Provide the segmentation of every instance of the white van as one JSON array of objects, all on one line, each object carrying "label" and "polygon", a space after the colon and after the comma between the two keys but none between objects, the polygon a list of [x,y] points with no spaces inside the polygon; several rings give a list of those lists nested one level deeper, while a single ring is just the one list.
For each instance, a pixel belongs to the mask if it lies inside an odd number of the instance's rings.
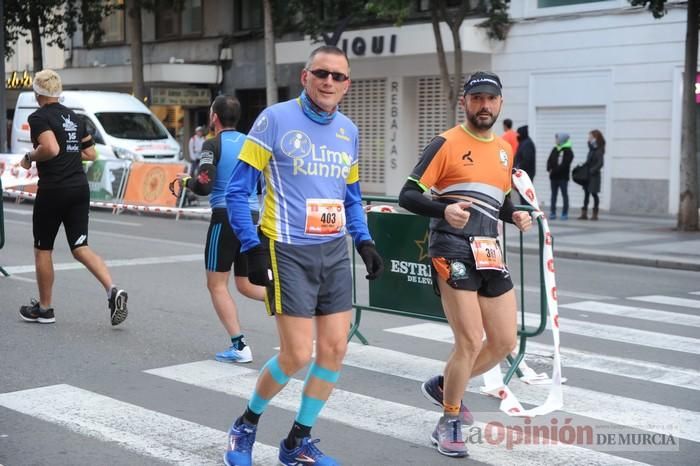
[{"label": "white van", "polygon": [[[62,104],[71,109],[84,119],[87,129],[94,137],[99,159],[116,158],[137,161],[155,161],[159,162],[178,161],[181,157],[181,148],[158,118],[154,116],[146,106],[133,96],[123,93],[95,91],[63,91],[59,100]],[[27,120],[29,115],[39,108],[33,92],[21,92],[18,98],[12,125],[11,152],[22,153],[33,149]]]}]

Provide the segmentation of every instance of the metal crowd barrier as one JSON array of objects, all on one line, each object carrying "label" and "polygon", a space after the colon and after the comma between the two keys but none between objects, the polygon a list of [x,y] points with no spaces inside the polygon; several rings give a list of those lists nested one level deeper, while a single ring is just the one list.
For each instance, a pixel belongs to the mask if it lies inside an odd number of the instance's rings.
[{"label": "metal crowd barrier", "polygon": [[[353,288],[353,305],[355,315],[348,338],[356,337],[365,345],[370,344],[360,331],[362,311],[372,311],[433,321],[447,322],[440,300],[433,291],[428,252],[428,218],[408,213],[386,213],[369,211],[367,215],[369,230],[384,261],[385,270],[383,275],[377,279],[369,282],[369,298],[367,303],[360,303],[357,296],[357,252],[352,254]],[[523,258],[523,233],[519,232],[520,278],[520,322],[518,326],[519,345],[517,356],[507,358],[510,367],[503,380],[507,385],[515,372],[522,376],[518,368],[525,355],[527,339],[540,335],[546,328],[548,311],[545,288],[543,259],[545,238],[543,221],[538,217],[537,222],[539,233],[540,322],[537,327],[526,327],[525,322],[525,308],[524,291],[525,272]],[[397,204],[397,198],[381,196],[362,196],[366,204]],[[506,234],[505,227],[502,235],[504,258],[507,262],[506,245]],[[530,206],[516,206],[520,210],[534,211]]]},{"label": "metal crowd barrier", "polygon": [[[164,214],[174,214],[177,221],[183,215],[199,216],[210,215],[209,207],[203,208],[185,209],[183,205],[186,197],[184,189],[176,200],[172,195],[168,187],[169,183],[179,173],[187,169],[183,163],[146,163],[115,159],[105,159],[84,164],[90,190],[90,207],[111,209],[113,214],[119,214],[127,210],[131,211]],[[36,185],[19,185],[3,193],[15,197],[18,203],[25,199],[34,199],[36,195]]]}]

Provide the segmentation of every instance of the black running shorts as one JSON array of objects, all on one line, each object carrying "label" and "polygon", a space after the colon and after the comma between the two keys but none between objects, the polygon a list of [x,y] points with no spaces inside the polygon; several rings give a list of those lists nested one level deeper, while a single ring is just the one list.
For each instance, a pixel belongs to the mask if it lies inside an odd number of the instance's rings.
[{"label": "black running shorts", "polygon": [[508,269],[500,270],[483,269],[477,271],[473,258],[448,259],[443,257],[432,258],[431,266],[434,291],[439,297],[438,276],[446,281],[448,285],[454,289],[472,291],[476,291],[479,295],[490,298],[500,296],[514,288]]},{"label": "black running shorts", "polygon": [[[204,257],[206,270],[213,272],[229,272],[233,266],[235,276],[240,276],[247,277],[248,271],[246,257],[240,253],[241,244],[232,229],[228,219],[227,210],[223,208],[213,208],[212,214],[208,231]],[[253,216],[254,223],[258,220]]]},{"label": "black running shorts", "polygon": [[73,250],[79,247],[88,245],[88,225],[90,194],[88,184],[86,184],[82,186],[59,188],[39,189],[35,200],[33,212],[33,225],[34,247],[40,250],[53,250],[54,242],[61,224],[63,224],[70,249]]}]

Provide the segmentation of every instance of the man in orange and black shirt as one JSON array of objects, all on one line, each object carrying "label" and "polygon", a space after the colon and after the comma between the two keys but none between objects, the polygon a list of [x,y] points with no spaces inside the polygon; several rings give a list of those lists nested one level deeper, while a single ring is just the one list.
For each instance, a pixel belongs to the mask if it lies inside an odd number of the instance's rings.
[{"label": "man in orange and black shirt", "polygon": [[[466,80],[460,103],[466,114],[466,121],[434,138],[424,150],[421,159],[409,177],[400,194],[399,205],[415,213],[431,217],[429,251],[432,260],[433,284],[442,301],[443,309],[455,336],[454,348],[447,362],[443,376],[435,376],[423,383],[422,391],[431,401],[443,407],[444,413],[431,437],[439,452],[448,456],[466,456],[468,452],[461,433],[461,424],[473,424],[473,417],[461,401],[469,379],[489,370],[506,357],[516,344],[517,325],[516,302],[512,282],[497,239],[499,219],[514,224],[524,232],[532,226],[530,215],[523,211],[516,211],[510,198],[513,153],[510,145],[491,131],[502,107],[501,81],[494,73],[476,72]],[[482,337],[485,332],[487,339],[482,346]],[[423,195],[430,190],[431,198]]]}]

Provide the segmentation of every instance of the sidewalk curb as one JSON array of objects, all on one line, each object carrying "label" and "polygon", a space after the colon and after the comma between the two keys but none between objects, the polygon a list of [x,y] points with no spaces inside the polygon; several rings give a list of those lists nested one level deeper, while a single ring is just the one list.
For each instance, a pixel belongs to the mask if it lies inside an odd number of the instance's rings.
[{"label": "sidewalk curb", "polygon": [[[700,271],[700,262],[695,262],[685,261],[677,259],[663,259],[647,256],[627,254],[620,252],[595,252],[588,250],[576,249],[564,247],[560,248],[554,247],[554,257],[580,260],[584,260],[640,266],[669,269],[692,271]],[[523,254],[532,255],[539,255],[539,249],[535,247],[529,247],[525,246],[523,249]],[[506,247],[509,253],[519,253],[519,248]]]}]

